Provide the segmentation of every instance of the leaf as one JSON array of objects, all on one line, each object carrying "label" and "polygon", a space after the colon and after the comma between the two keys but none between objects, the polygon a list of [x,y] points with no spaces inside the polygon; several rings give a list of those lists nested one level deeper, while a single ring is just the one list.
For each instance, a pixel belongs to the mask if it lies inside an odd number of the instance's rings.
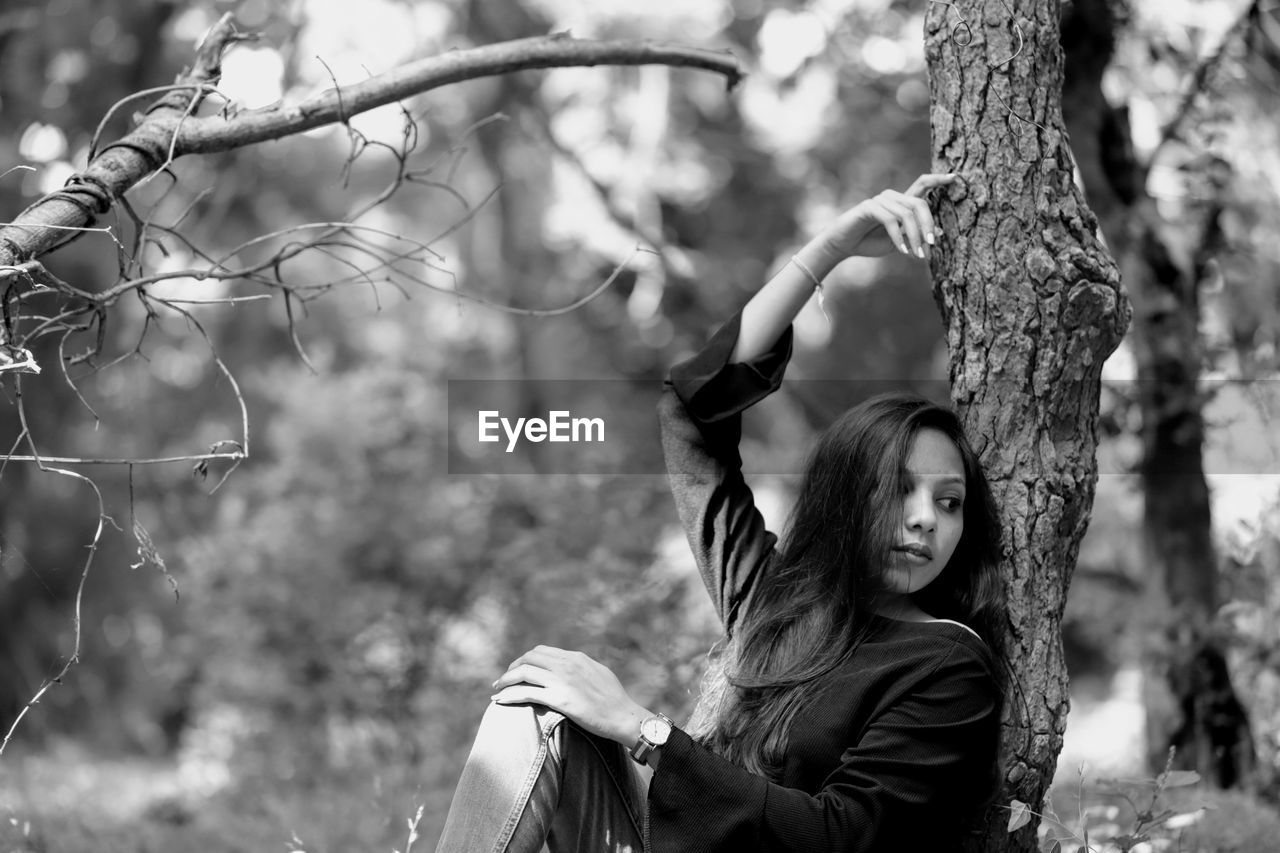
[{"label": "leaf", "polygon": [[1014,799],[1011,803],[1010,807],[1011,811],[1007,832],[1014,832],[1031,822],[1032,813],[1028,805],[1020,800]]},{"label": "leaf", "polygon": [[179,599],[179,590],[176,580],[169,571],[162,556],[158,553],[148,532],[142,524],[135,519],[132,525],[132,531],[137,544],[138,562],[131,564],[130,568],[135,570],[145,565],[151,565],[163,573],[168,581],[175,595],[175,599]]},{"label": "leaf", "polygon": [[1203,819],[1205,810],[1204,807],[1198,807],[1193,810],[1177,814],[1172,814],[1165,822],[1165,826],[1171,830],[1176,830],[1183,829],[1196,823]]},{"label": "leaf", "polygon": [[1194,771],[1169,771],[1162,774],[1158,778],[1158,785],[1162,788],[1168,788],[1186,786],[1197,784],[1201,781],[1200,775]]},{"label": "leaf", "polygon": [[1122,852],[1127,853],[1140,844],[1144,843],[1149,840],[1148,836],[1144,833],[1141,834],[1125,835],[1118,836],[1112,839],[1112,843],[1116,844]]},{"label": "leaf", "polygon": [[1060,840],[1053,840],[1051,845],[1044,849],[1043,853],[1062,853],[1062,844]]}]

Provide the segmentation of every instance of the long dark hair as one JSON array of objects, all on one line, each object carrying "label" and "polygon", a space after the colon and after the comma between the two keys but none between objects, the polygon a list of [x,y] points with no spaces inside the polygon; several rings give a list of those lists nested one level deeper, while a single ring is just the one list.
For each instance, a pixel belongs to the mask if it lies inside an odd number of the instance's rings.
[{"label": "long dark hair", "polygon": [[993,654],[992,669],[1003,690],[1003,587],[997,571],[1001,554],[999,517],[988,482],[954,412],[917,395],[889,394],[875,396],[849,410],[822,434],[811,452],[778,558],[758,583],[750,608],[740,616],[730,641],[722,695],[716,697],[713,723],[702,739],[715,751],[751,771],[779,780],[792,723],[823,687],[823,676],[842,664],[872,629],[873,602],[885,589],[881,574],[898,542],[906,461],[915,437],[923,429],[938,429],[956,445],[962,458],[966,482],[962,537],[944,571],[926,588],[913,594],[913,600],[931,616],[959,621],[976,631]]}]

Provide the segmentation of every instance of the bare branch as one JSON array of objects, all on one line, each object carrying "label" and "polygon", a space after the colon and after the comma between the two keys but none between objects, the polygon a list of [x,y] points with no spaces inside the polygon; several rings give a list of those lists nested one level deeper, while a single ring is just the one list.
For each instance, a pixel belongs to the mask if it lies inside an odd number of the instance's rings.
[{"label": "bare branch", "polygon": [[162,123],[176,131],[179,154],[216,152],[269,140],[348,120],[351,116],[450,84],[484,77],[545,68],[656,64],[703,69],[725,75],[731,88],[744,76],[735,58],[727,52],[650,42],[579,40],[563,34],[518,40],[451,52],[417,61],[351,85],[329,90],[292,107],[275,106],[241,113],[226,121],[216,115],[190,120],[175,129],[171,118]]},{"label": "bare branch", "polygon": [[1174,115],[1161,131],[1161,136],[1147,163],[1154,163],[1158,155],[1169,142],[1180,139],[1183,126],[1190,115],[1197,99],[1209,89],[1213,76],[1227,55],[1228,50],[1237,38],[1245,35],[1260,13],[1259,0],[1252,0],[1239,17],[1226,31],[1216,49],[1202,58],[1193,71]]},{"label": "bare branch", "polygon": [[30,431],[21,397],[21,385],[18,381],[15,392],[18,399],[18,411],[21,427],[19,442],[25,441],[41,471],[68,477],[86,484],[92,489],[98,503],[98,515],[97,524],[82,567],[73,602],[73,644],[71,653],[64,662],[61,668],[53,677],[46,680],[15,717],[0,744],[1,756],[24,717],[54,686],[61,684],[63,679],[78,662],[82,644],[82,606],[84,589],[107,522],[111,519],[106,514],[102,493],[94,481],[82,474],[62,468],[48,466],[38,454]]},{"label": "bare branch", "polygon": [[24,373],[40,373],[41,369],[29,350],[19,347],[12,348],[0,348],[0,374],[7,372]]},{"label": "bare branch", "polygon": [[706,70],[724,75],[732,88],[744,75],[736,59],[729,53],[676,45],[648,42],[579,40],[563,34],[518,40],[425,58],[347,86],[330,89],[299,104],[195,117],[194,112],[219,76],[222,51],[245,36],[237,32],[229,15],[223,18],[200,48],[196,65],[147,111],[141,123],[125,137],[103,148],[84,170],[71,178],[67,187],[44,196],[0,230],[0,265],[13,265],[42,256],[65,240],[64,229],[85,229],[128,191],[178,158],[188,154],[226,151],[349,120],[351,116],[447,85],[483,77],[543,68],[660,64]]},{"label": "bare branch", "polygon": [[611,287],[637,254],[642,253],[658,255],[657,251],[637,244],[626,258],[615,267],[607,278],[587,294],[565,305],[552,308],[519,308],[498,303],[461,291],[436,288],[457,298],[513,315],[535,317],[549,317],[570,313],[594,300]]},{"label": "bare branch", "polygon": [[[0,227],[0,377],[14,385],[22,430],[9,453],[0,455],[0,476],[9,462],[32,462],[42,471],[79,480],[93,489],[98,501],[98,522],[75,596],[73,649],[58,673],[44,683],[18,715],[0,743],[0,754],[29,710],[80,661],[82,591],[107,523],[102,494],[91,478],[73,469],[93,465],[129,465],[132,515],[132,466],[194,461],[193,475],[204,480],[215,461],[222,471],[214,492],[250,453],[248,408],[235,378],[188,306],[271,299],[274,293],[177,299],[150,293],[147,286],[166,280],[244,281],[282,293],[290,337],[302,361],[310,366],[294,322],[296,310],[338,285],[364,283],[378,296],[383,286],[407,292],[417,286],[520,315],[543,316],[573,311],[611,287],[638,252],[653,252],[640,246],[591,292],[561,307],[517,310],[427,279],[453,275],[434,246],[471,221],[501,189],[498,184],[473,203],[451,184],[465,147],[455,146],[427,168],[410,168],[418,143],[418,124],[402,103],[405,126],[401,139],[390,143],[368,139],[349,125],[352,116],[454,83],[531,69],[655,64],[704,70],[723,75],[731,89],[744,75],[738,61],[728,53],[661,43],[578,40],[562,34],[449,52],[419,60],[351,85],[338,85],[299,103],[238,111],[218,90],[222,57],[229,46],[246,39],[227,14],[200,44],[193,65],[171,85],[134,93],[111,106],[94,132],[85,168]],[[85,458],[43,456],[28,427],[22,401],[21,373],[40,370],[31,353],[34,340],[55,335],[62,376],[92,416],[97,418],[67,369],[84,363],[96,370],[129,358],[143,358],[142,342],[162,306],[182,316],[209,343],[214,363],[230,385],[239,406],[242,435],[215,443],[204,453],[147,458]],[[167,191],[135,209],[127,193],[162,174],[178,182],[170,167],[181,156],[229,151],[331,125],[346,126],[352,142],[343,177],[360,155],[372,150],[391,159],[393,174],[385,188],[348,211],[346,220],[295,224],[247,240],[229,251],[206,250],[177,231],[209,192],[201,192],[166,225],[153,222]],[[460,207],[450,225],[421,238],[358,222],[407,185],[441,191],[444,205]],[[51,251],[86,234],[103,234],[113,243],[118,263],[115,280],[87,290],[53,276],[40,261]],[[105,354],[107,310],[132,292],[147,310],[137,344],[123,355]],[[296,276],[289,262],[306,253],[323,255],[337,272],[321,281]],[[100,144],[126,106],[157,96],[128,133],[108,144]],[[147,530],[133,517],[131,525],[141,561],[165,569]],[[474,124],[463,136],[505,116],[495,115]],[[116,217],[109,227],[98,226],[97,219],[111,213]],[[150,262],[161,256],[167,261],[159,268]]]},{"label": "bare branch", "polygon": [[9,462],[36,462],[63,465],[103,465],[116,466],[168,464],[186,462],[226,461],[236,463],[243,461],[245,457],[243,452],[214,452],[162,457],[145,457],[141,458],[127,457],[108,458],[96,457],[60,457],[40,455],[6,454],[0,455],[6,465]]}]

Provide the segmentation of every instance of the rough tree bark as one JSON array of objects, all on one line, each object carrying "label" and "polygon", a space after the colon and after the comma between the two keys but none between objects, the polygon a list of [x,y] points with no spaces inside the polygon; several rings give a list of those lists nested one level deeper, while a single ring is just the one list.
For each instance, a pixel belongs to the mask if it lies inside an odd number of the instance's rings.
[{"label": "rough tree bark", "polygon": [[1004,573],[1010,606],[1007,640],[1014,679],[1006,709],[1003,753],[1006,784],[998,807],[990,810],[984,836],[973,840],[970,850],[1034,851],[1038,820],[1010,834],[1008,803],[1017,798],[1038,811],[1054,771],[1068,712],[1067,682],[1059,628],[1067,591],[1092,504],[1097,476],[1095,449],[1102,363],[1121,340],[1131,316],[1115,264],[1097,238],[1097,223],[1073,181],[1073,161],[1063,126],[1060,100],[1063,75],[1058,0],[1011,0],[984,4],[970,21],[956,4],[931,3],[925,26],[931,91],[934,170],[959,172],[965,180],[940,201],[941,245],[933,260],[935,292],[947,330],[952,398],[980,454],[1002,508],[1006,539]]},{"label": "rough tree bark", "polygon": [[[1147,691],[1148,759],[1154,770],[1163,767],[1169,746],[1178,747],[1175,767],[1194,770],[1219,788],[1239,785],[1254,762],[1247,716],[1230,683],[1224,650],[1212,627],[1220,603],[1217,555],[1213,540],[1209,494],[1203,463],[1205,398],[1198,384],[1205,355],[1200,329],[1199,280],[1217,241],[1217,213],[1210,212],[1200,245],[1181,263],[1164,232],[1162,218],[1146,188],[1148,168],[1135,154],[1126,107],[1108,102],[1101,81],[1114,52],[1118,0],[1077,0],[1063,22],[1063,44],[1068,56],[1063,105],[1082,177],[1106,239],[1119,261],[1135,309],[1134,348],[1143,453],[1139,471],[1144,504],[1142,532],[1163,643],[1147,667],[1164,676],[1164,691],[1150,684]],[[1205,85],[1220,52],[1201,65],[1165,138],[1175,139],[1191,105]],[[1253,3],[1235,29],[1249,26],[1259,7]]]}]

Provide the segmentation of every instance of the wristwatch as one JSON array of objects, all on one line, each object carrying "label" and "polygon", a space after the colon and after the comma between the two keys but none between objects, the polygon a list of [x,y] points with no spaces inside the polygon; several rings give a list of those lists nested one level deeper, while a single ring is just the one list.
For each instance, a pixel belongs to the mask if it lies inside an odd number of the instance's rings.
[{"label": "wristwatch", "polygon": [[641,721],[638,739],[630,751],[631,757],[640,764],[647,765],[649,756],[655,749],[664,745],[667,741],[673,727],[672,721],[664,714],[658,713]]}]

